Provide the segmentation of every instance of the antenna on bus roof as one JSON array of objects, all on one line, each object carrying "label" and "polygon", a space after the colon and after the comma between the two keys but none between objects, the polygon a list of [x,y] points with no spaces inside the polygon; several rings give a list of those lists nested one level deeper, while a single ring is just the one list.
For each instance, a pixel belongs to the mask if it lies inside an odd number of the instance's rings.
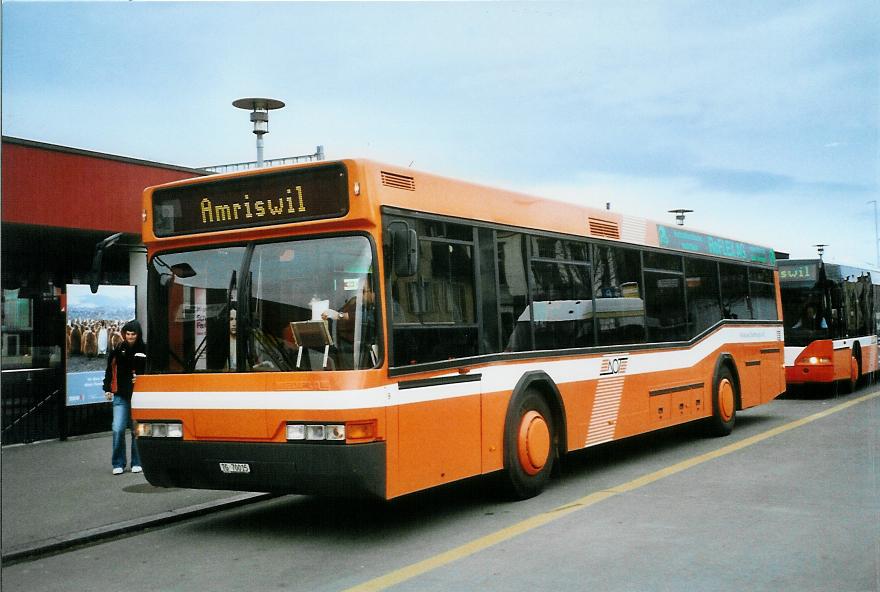
[{"label": "antenna on bus roof", "polygon": [[825,247],[829,246],[831,245],[825,244],[814,244],[816,245],[812,245],[817,248],[818,254],[821,260],[823,257]]}]

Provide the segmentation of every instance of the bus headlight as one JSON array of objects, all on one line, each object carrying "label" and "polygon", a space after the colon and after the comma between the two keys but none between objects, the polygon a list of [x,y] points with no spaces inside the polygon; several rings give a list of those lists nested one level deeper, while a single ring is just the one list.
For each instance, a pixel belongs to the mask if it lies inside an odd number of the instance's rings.
[{"label": "bus headlight", "polygon": [[324,440],[325,429],[325,425],[306,425],[306,440]]},{"label": "bus headlight", "polygon": [[183,438],[182,423],[176,422],[137,422],[136,433],[138,437],[169,438]]},{"label": "bus headlight", "polygon": [[301,424],[288,424],[286,428],[286,436],[287,440],[305,440],[305,426]]},{"label": "bus headlight", "polygon": [[345,425],[334,424],[325,426],[325,438],[328,440],[339,441],[343,441],[346,439],[345,430]]},{"label": "bus headlight", "polygon": [[345,424],[309,424],[289,423],[286,427],[286,440],[291,441],[345,441],[346,437]]},{"label": "bus headlight", "polygon": [[818,365],[822,364],[824,365],[831,364],[832,360],[826,357],[812,356],[808,358],[802,358],[798,359],[796,363],[800,365]]}]

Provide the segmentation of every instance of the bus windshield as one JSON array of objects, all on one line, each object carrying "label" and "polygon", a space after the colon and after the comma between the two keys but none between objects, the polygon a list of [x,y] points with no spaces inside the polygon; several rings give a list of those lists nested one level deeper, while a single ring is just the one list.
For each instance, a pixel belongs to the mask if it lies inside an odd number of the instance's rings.
[{"label": "bus windshield", "polygon": [[827,303],[823,291],[812,287],[786,287],[784,282],[781,287],[783,306],[783,313],[785,336],[785,344],[792,346],[805,346],[816,339],[829,339],[829,317],[827,313]]},{"label": "bus windshield", "polygon": [[364,236],[349,236],[230,246],[184,251],[158,253],[149,263],[150,371],[160,373],[346,370],[372,368],[378,363],[379,339],[371,244]]}]

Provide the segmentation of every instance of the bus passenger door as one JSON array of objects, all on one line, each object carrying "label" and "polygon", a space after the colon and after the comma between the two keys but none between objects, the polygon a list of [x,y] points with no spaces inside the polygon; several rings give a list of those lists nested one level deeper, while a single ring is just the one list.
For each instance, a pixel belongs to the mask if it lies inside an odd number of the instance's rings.
[{"label": "bus passenger door", "polygon": [[452,376],[400,382],[399,386],[401,399],[408,402],[399,406],[399,421],[398,474],[401,493],[419,490],[479,474],[481,466],[481,436],[480,387],[479,374],[474,381],[469,375]]}]

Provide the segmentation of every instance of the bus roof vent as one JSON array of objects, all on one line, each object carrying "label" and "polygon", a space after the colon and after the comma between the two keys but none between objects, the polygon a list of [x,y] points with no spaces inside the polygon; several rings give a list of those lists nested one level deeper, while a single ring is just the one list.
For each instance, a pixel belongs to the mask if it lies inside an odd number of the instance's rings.
[{"label": "bus roof vent", "polygon": [[415,183],[413,177],[392,173],[385,171],[381,171],[382,184],[389,187],[411,191],[415,191]]},{"label": "bus roof vent", "polygon": [[590,217],[589,218],[589,224],[590,234],[595,236],[620,240],[620,232],[618,224],[616,222]]}]

